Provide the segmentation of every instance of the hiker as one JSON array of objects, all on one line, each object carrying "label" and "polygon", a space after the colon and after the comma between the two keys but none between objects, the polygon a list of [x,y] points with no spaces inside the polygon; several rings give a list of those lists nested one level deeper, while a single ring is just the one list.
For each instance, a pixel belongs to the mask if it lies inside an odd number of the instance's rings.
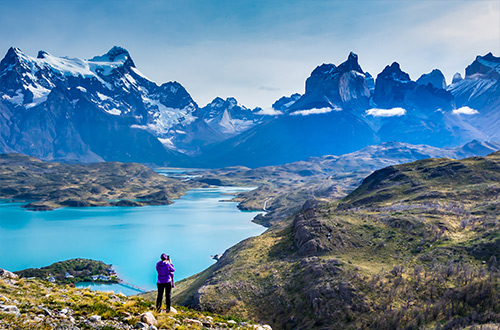
[{"label": "hiker", "polygon": [[161,260],[156,264],[156,268],[158,275],[157,285],[158,291],[156,306],[157,311],[160,313],[163,296],[165,290],[166,302],[166,313],[170,312],[171,302],[171,292],[173,285],[173,274],[175,269],[171,261],[169,256],[164,253],[160,256]]}]

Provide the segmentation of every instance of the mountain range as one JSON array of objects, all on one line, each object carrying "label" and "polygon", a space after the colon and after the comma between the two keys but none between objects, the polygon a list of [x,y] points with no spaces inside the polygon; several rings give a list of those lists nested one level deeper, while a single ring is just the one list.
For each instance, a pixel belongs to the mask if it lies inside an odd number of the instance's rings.
[{"label": "mountain range", "polygon": [[351,53],[341,65],[323,64],[314,69],[305,84],[305,93],[283,97],[274,103],[274,115],[267,115],[261,108],[249,109],[233,98],[218,98],[201,108],[179,82],[169,82],[157,85],[138,70],[128,51],[120,47],[113,47],[108,53],[85,60],[54,56],[41,50],[34,58],[15,48],[10,48],[0,64],[0,153],[18,152],[44,159],[72,162],[131,161],[161,165],[216,167],[238,165],[254,167],[287,163],[325,155],[341,155],[383,142],[395,141],[439,147],[454,147],[473,140],[500,140],[500,92],[499,87],[500,59],[490,54],[479,56],[466,69],[464,78],[457,74],[451,84],[447,85],[443,74],[437,69],[413,81],[395,61],[374,78],[360,67],[357,54]]}]

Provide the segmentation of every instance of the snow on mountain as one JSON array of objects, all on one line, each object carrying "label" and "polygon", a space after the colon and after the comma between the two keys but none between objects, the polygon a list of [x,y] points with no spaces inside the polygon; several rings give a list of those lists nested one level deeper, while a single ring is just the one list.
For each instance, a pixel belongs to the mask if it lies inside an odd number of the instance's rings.
[{"label": "snow on mountain", "polygon": [[491,52],[483,56],[477,56],[475,60],[466,68],[466,76],[462,79],[454,79],[452,84],[446,89],[453,94],[458,108],[462,108],[467,107],[480,113],[468,113],[475,114],[467,119],[471,124],[477,127],[487,135],[489,139],[500,140],[500,131],[499,127],[500,119],[500,57],[495,57]]},{"label": "snow on mountain", "polygon": [[217,97],[211,102],[199,110],[196,114],[207,122],[210,127],[219,132],[225,136],[230,137],[247,130],[252,127],[262,122],[266,118],[260,112],[261,108],[249,109],[242,105],[234,98],[230,97],[225,100],[219,97]]}]

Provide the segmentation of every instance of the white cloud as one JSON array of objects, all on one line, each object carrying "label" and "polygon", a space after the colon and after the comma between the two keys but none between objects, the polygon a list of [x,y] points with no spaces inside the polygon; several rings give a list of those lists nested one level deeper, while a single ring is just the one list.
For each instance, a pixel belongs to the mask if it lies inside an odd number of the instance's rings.
[{"label": "white cloud", "polygon": [[262,109],[255,114],[262,115],[280,115],[284,114],[282,112],[271,107],[267,108]]},{"label": "white cloud", "polygon": [[297,115],[305,116],[315,114],[321,114],[328,113],[334,111],[341,111],[342,109],[337,107],[333,108],[326,107],[324,108],[316,108],[305,110],[301,110],[290,113],[290,115],[292,115],[299,116]]},{"label": "white cloud", "polygon": [[463,107],[456,109],[455,109],[451,112],[456,115],[474,115],[479,113],[480,112],[476,110],[466,106],[464,107]]},{"label": "white cloud", "polygon": [[366,111],[366,114],[369,115],[376,117],[387,117],[402,116],[406,114],[406,110],[402,108],[398,107],[390,109],[381,109],[373,108]]}]

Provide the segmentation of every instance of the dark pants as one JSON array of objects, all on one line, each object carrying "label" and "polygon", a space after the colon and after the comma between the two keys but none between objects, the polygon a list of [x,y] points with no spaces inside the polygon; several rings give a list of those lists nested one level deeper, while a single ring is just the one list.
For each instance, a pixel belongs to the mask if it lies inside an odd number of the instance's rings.
[{"label": "dark pants", "polygon": [[170,311],[171,303],[171,297],[172,283],[170,282],[168,283],[157,283],[158,293],[157,297],[156,306],[157,311],[160,311],[163,298],[163,294],[165,290],[166,302],[166,311],[168,312]]}]

